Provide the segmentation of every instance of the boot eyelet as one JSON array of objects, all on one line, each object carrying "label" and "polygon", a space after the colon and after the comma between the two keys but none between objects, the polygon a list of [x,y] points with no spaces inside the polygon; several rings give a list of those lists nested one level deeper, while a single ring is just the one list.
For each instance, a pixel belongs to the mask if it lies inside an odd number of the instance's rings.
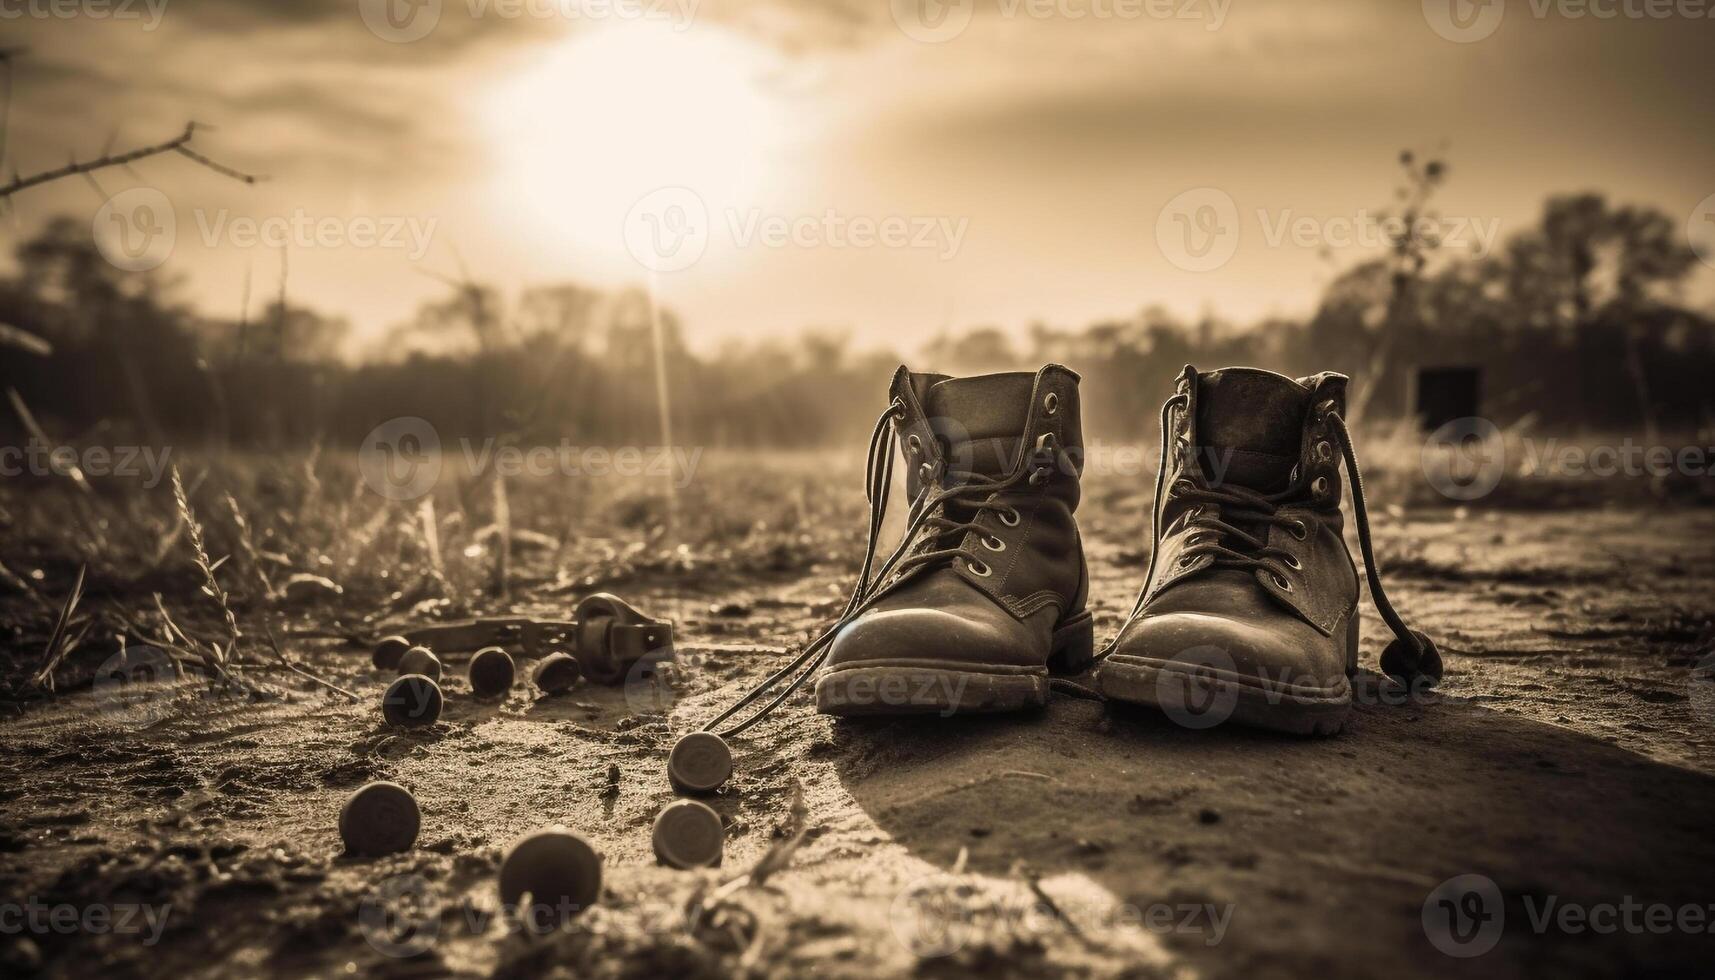
[{"label": "boot eyelet", "polygon": [[1178,560],[1177,565],[1182,568],[1188,568],[1194,560],[1194,557],[1189,555],[1182,555]]},{"label": "boot eyelet", "polygon": [[998,518],[1001,523],[1009,527],[1015,527],[1019,525],[1021,521],[1021,515],[1015,508],[1007,507],[998,512]]},{"label": "boot eyelet", "polygon": [[989,577],[993,572],[993,568],[983,562],[976,560],[967,560],[967,570],[972,574],[978,577]]},{"label": "boot eyelet", "polygon": [[1006,543],[997,537],[985,535],[982,539],[982,543],[985,548],[998,553],[1006,551]]},{"label": "boot eyelet", "polygon": [[1290,593],[1294,591],[1291,581],[1277,573],[1271,573],[1271,576],[1276,586],[1284,592]]},{"label": "boot eyelet", "polygon": [[1044,466],[1033,471],[1030,476],[1028,481],[1031,486],[1040,486],[1046,483],[1052,473],[1052,469]]},{"label": "boot eyelet", "polygon": [[1303,541],[1307,539],[1309,532],[1308,526],[1303,520],[1295,520],[1287,526],[1288,531],[1298,540]]},{"label": "boot eyelet", "polygon": [[1295,571],[1302,570],[1302,564],[1296,556],[1292,555],[1286,555],[1283,562],[1290,568]]},{"label": "boot eyelet", "polygon": [[1330,484],[1327,478],[1319,476],[1312,483],[1312,492],[1319,496],[1328,494]]},{"label": "boot eyelet", "polygon": [[1333,457],[1332,448],[1329,442],[1321,441],[1316,444],[1316,455],[1318,460],[1325,462],[1331,461]]},{"label": "boot eyelet", "polygon": [[922,450],[922,444],[918,435],[914,433],[907,435],[907,450],[913,456],[918,455]]},{"label": "boot eyelet", "polygon": [[1059,400],[1057,394],[1053,392],[1048,392],[1044,399],[1043,406],[1046,415],[1051,416],[1056,415],[1059,405]]}]

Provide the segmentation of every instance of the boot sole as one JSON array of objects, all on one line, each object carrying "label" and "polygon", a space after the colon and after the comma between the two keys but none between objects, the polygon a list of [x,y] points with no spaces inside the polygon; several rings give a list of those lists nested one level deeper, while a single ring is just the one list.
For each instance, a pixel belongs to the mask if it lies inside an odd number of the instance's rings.
[{"label": "boot sole", "polygon": [[1038,668],[997,666],[977,667],[959,661],[904,657],[890,661],[866,661],[829,668],[815,683],[817,712],[838,716],[987,714],[1042,708],[1047,702],[1050,673],[1073,674],[1086,670],[1093,659],[1093,622],[1086,611],[1055,629],[1047,666]]},{"label": "boot sole", "polygon": [[1206,667],[1194,670],[1181,663],[1127,655],[1123,660],[1110,656],[1097,671],[1097,690],[1113,700],[1159,708],[1185,727],[1208,728],[1230,723],[1305,736],[1330,736],[1339,732],[1350,714],[1353,690],[1347,677],[1329,687],[1283,686],[1260,678]]}]

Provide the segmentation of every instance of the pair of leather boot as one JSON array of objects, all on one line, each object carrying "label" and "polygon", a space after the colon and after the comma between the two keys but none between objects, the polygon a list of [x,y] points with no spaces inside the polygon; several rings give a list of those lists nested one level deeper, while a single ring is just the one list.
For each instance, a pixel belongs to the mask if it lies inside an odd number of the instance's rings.
[{"label": "pair of leather boot", "polygon": [[[718,719],[721,723],[796,672],[796,679],[750,719],[766,713],[814,672],[818,710],[837,715],[994,712],[1042,706],[1054,674],[1082,674],[1096,658],[1087,596],[1089,579],[1076,521],[1084,457],[1076,373],[1053,364],[1036,372],[960,378],[898,370],[870,446],[868,490],[871,507],[869,546],[859,581],[839,621],[790,664]],[[1429,638],[1406,629],[1387,601],[1375,570],[1361,482],[1343,417],[1347,379],[1334,373],[1294,379],[1247,367],[1201,373],[1187,366],[1162,412],[1162,464],[1157,476],[1150,567],[1132,612],[1099,660],[1095,686],[1109,699],[1157,706],[1187,724],[1225,720],[1296,733],[1335,733],[1349,712],[1359,651],[1358,576],[1343,536],[1341,463],[1351,481],[1352,503],[1372,597],[1396,637],[1382,657],[1382,669],[1402,681],[1434,683],[1441,663]],[[894,464],[897,443],[911,503],[905,536],[880,564],[877,549]]]}]

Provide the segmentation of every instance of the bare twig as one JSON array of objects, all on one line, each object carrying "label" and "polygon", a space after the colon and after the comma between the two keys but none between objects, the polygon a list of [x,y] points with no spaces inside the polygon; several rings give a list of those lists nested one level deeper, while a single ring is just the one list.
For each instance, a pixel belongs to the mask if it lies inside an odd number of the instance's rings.
[{"label": "bare twig", "polygon": [[318,685],[341,694],[355,702],[362,701],[359,695],[322,678],[294,663],[288,658],[269,627],[264,623],[264,631],[275,655],[282,665],[294,673]]},{"label": "bare twig", "polygon": [[117,154],[106,154],[88,161],[73,161],[65,166],[26,177],[14,175],[11,181],[0,188],[0,201],[24,190],[67,177],[125,165],[138,160],[170,152],[176,152],[219,174],[250,184],[267,179],[265,176],[248,174],[218,163],[188,148],[198,126],[192,121],[179,136],[163,142]]}]

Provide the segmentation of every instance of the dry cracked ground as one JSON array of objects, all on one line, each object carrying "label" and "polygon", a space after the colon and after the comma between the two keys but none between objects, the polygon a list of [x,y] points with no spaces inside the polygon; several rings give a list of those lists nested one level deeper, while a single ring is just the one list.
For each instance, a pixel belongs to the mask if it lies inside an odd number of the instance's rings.
[{"label": "dry cracked ground", "polygon": [[[1026,717],[833,722],[799,697],[736,742],[737,776],[712,802],[728,826],[724,866],[694,873],[658,867],[650,850],[650,822],[672,795],[662,765],[671,742],[774,667],[839,605],[852,570],[849,547],[807,564],[694,573],[668,564],[636,567],[615,591],[677,624],[680,662],[674,691],[585,687],[537,700],[521,684],[503,704],[474,702],[454,662],[443,718],[425,733],[399,733],[380,725],[381,678],[360,645],[291,632],[287,652],[359,701],[274,673],[268,700],[214,693],[198,680],[109,694],[70,682],[0,722],[0,889],[17,910],[0,939],[5,975],[733,975],[1119,975],[1168,977],[1674,974],[1715,962],[1715,685],[1695,679],[1715,637],[1715,511],[1670,505],[1483,512],[1395,509],[1377,524],[1394,600],[1448,655],[1445,685],[1407,698],[1366,671],[1355,716],[1338,737],[1308,740],[1230,729],[1190,730],[1153,714],[1065,696]],[[602,899],[563,931],[542,937],[520,930],[500,911],[494,878],[503,847],[519,834],[558,822],[587,835],[606,860]],[[1101,636],[1129,606],[1147,557],[1137,497],[1094,494],[1084,510]],[[370,779],[398,780],[420,800],[424,829],[412,851],[378,860],[343,857],[334,821],[345,796]],[[802,822],[803,840],[787,865],[760,885],[714,890],[749,869]],[[562,616],[580,591],[525,585],[506,604],[521,612]],[[1386,631],[1366,604],[1364,663],[1373,668]],[[14,928],[33,902],[46,927]]]}]

